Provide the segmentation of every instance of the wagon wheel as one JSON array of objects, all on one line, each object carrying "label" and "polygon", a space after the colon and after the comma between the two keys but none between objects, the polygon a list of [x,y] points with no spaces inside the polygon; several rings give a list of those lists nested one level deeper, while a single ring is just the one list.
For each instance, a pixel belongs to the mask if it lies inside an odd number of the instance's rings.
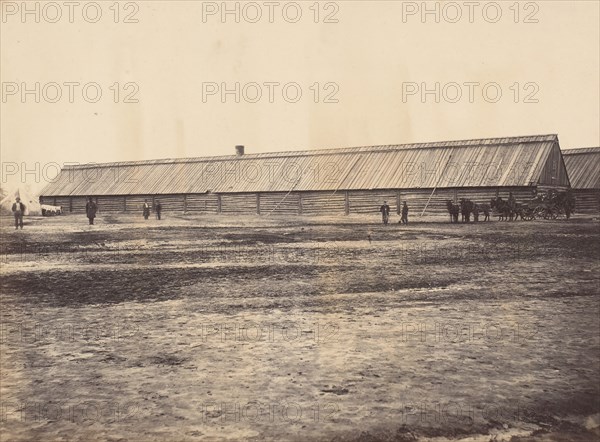
[{"label": "wagon wheel", "polygon": [[544,218],[545,220],[546,211],[544,207],[542,206],[538,206],[534,209],[533,214],[534,218]]},{"label": "wagon wheel", "polygon": [[553,219],[557,219],[560,218],[565,215],[565,213],[562,207],[560,207],[555,211]]},{"label": "wagon wheel", "polygon": [[546,211],[545,219],[549,219],[553,220],[557,219],[560,213],[560,211],[559,209],[555,207],[550,207],[552,208],[547,208]]},{"label": "wagon wheel", "polygon": [[523,213],[522,218],[523,219],[527,221],[530,221],[535,219],[535,216],[533,210],[528,210]]},{"label": "wagon wheel", "polygon": [[553,213],[552,209],[550,207],[546,206],[539,206],[537,215],[542,218],[546,220],[552,219]]}]

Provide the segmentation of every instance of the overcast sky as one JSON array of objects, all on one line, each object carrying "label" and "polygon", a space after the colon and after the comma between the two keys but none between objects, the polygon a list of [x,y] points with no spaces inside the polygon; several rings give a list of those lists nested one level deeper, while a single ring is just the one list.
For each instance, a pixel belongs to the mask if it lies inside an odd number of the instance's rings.
[{"label": "overcast sky", "polygon": [[[39,175],[27,175],[26,184],[38,191],[56,172],[46,164],[84,163],[233,154],[235,144],[245,144],[247,153],[557,133],[563,148],[600,146],[599,1],[505,2],[476,2],[472,7],[464,2],[439,5],[439,24],[434,13],[421,16],[421,2],[364,1],[310,2],[239,3],[239,24],[234,13],[221,17],[221,2],[179,1],[121,2],[116,9],[114,1],[98,2],[99,8],[82,1],[71,10],[64,3],[28,2],[33,12],[22,16],[21,2],[2,2],[0,74],[2,83],[1,125],[2,187],[20,182],[11,163],[34,169],[39,162]],[[235,92],[221,96],[222,87],[233,90],[239,82],[239,104]],[[422,86],[433,91],[422,97]],[[34,91],[23,96],[23,86]],[[97,89],[103,94],[95,104]],[[439,82],[439,103],[435,90]],[[234,11],[236,2],[227,3]]]}]

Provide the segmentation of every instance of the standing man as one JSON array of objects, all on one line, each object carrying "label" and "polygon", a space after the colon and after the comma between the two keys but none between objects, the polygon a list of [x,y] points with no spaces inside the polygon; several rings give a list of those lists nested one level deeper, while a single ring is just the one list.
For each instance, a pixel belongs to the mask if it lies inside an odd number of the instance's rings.
[{"label": "standing man", "polygon": [[509,217],[512,222],[514,216],[515,221],[517,219],[518,215],[516,212],[516,208],[517,204],[516,205],[516,200],[512,192],[509,192],[508,203],[509,213]]},{"label": "standing man", "polygon": [[23,230],[23,217],[25,209],[25,205],[24,204],[20,202],[20,197],[16,197],[15,202],[12,206],[12,211],[14,215],[15,221],[15,227],[16,231],[19,227]]},{"label": "standing man", "polygon": [[567,190],[564,203],[566,219],[570,219],[571,214],[574,212],[576,200],[574,196],[572,194],[571,190]]},{"label": "standing man", "polygon": [[509,192],[508,203],[509,207],[511,210],[512,212],[516,206],[516,200],[512,192]]},{"label": "standing man", "polygon": [[155,207],[156,215],[157,220],[161,220],[161,216],[162,206],[160,202],[157,199]]},{"label": "standing man", "polygon": [[150,213],[150,206],[148,203],[147,199],[145,199],[143,206],[143,215],[145,220],[148,220]]},{"label": "standing man", "polygon": [[89,221],[89,225],[93,225],[97,210],[97,206],[95,202],[92,199],[92,197],[88,197],[88,201],[86,205],[86,215]]},{"label": "standing man", "polygon": [[402,224],[408,224],[408,215],[409,209],[407,205],[406,201],[404,201],[403,204],[401,211],[401,220]]},{"label": "standing man", "polygon": [[388,223],[389,218],[390,208],[386,201],[384,201],[382,206],[380,207],[380,211],[382,214],[382,220],[384,225],[387,225]]}]

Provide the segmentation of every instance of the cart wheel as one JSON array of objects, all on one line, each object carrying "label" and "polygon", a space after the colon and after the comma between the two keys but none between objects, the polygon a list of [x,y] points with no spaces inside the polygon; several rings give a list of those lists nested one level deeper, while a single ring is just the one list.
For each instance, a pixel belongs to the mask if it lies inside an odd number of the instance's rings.
[{"label": "cart wheel", "polygon": [[536,207],[533,214],[534,216],[534,218],[545,218],[545,210],[541,207]]}]

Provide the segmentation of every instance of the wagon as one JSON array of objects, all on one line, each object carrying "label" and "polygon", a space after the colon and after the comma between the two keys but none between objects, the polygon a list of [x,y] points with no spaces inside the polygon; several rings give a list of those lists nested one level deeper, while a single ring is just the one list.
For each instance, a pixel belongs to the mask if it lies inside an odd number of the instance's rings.
[{"label": "wagon", "polygon": [[520,206],[521,212],[521,218],[528,221],[536,219],[556,219],[573,211],[575,206],[575,200],[569,192],[558,192],[554,190],[542,193],[536,198]]},{"label": "wagon", "polygon": [[559,216],[564,214],[563,208],[558,205],[550,204],[539,204],[534,210],[535,218],[552,219],[557,219]]},{"label": "wagon", "polygon": [[523,220],[530,221],[535,219],[536,217],[536,211],[537,207],[532,207],[528,205],[523,205],[521,208],[521,217]]}]

